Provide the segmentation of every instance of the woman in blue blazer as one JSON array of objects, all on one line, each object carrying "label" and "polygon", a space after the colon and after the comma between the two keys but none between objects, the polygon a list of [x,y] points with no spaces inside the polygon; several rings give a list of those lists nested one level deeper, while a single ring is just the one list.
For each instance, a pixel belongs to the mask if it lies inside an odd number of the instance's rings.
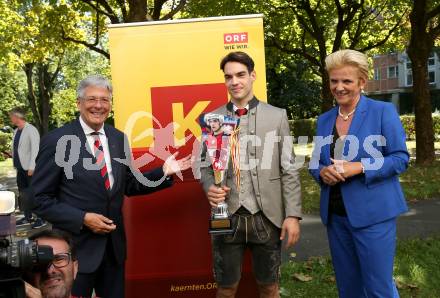
[{"label": "woman in blue blazer", "polygon": [[398,178],[399,174],[406,170],[409,158],[405,141],[405,133],[395,108],[393,104],[369,99],[361,94],[368,78],[368,61],[366,55],[353,50],[341,50],[326,57],[326,66],[330,81],[330,88],[337,104],[334,108],[319,116],[317,123],[317,135],[315,139],[315,147],[309,167],[311,174],[321,187],[320,210],[322,221],[327,228],[329,243],[340,297],[354,298],[363,297],[399,297],[393,278],[393,265],[396,243],[396,217],[408,210]]}]

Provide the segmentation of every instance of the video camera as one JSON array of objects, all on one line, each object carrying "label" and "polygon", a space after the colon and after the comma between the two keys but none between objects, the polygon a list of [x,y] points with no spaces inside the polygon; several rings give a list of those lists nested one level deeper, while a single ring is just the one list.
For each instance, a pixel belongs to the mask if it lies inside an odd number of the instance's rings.
[{"label": "video camera", "polygon": [[20,298],[25,297],[24,283],[21,276],[26,272],[33,270],[46,268],[53,258],[53,250],[51,246],[39,245],[34,241],[27,239],[14,241],[12,236],[16,231],[16,223],[13,214],[15,207],[15,193],[8,191],[0,191],[0,298]]}]

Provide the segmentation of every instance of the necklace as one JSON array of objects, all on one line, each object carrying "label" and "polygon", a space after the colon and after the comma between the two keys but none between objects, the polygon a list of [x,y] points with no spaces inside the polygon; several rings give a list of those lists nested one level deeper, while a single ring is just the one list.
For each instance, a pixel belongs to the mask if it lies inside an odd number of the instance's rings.
[{"label": "necklace", "polygon": [[339,116],[345,121],[347,121],[351,115],[355,112],[356,108],[356,107],[350,112],[349,113],[345,115],[341,113],[340,106],[338,109]]}]

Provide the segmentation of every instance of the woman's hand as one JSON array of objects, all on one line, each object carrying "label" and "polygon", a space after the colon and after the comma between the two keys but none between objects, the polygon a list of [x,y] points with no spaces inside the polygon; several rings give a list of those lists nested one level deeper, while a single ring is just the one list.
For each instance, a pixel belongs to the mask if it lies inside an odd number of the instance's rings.
[{"label": "woman's hand", "polygon": [[336,167],[334,164],[329,166],[322,168],[320,172],[320,176],[323,182],[328,185],[332,186],[340,182],[344,182],[345,180],[344,176],[339,172],[338,172]]},{"label": "woman's hand", "polygon": [[334,169],[344,178],[348,178],[362,173],[363,171],[362,163],[360,162],[350,162],[343,160],[339,160],[331,159]]}]

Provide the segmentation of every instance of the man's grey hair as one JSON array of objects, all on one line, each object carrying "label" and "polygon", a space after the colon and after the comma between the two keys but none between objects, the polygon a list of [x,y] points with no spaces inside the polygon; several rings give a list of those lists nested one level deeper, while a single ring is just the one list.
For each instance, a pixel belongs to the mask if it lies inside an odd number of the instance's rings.
[{"label": "man's grey hair", "polygon": [[26,120],[26,114],[23,108],[17,107],[14,108],[9,111],[9,114],[10,116],[13,115],[21,119]]},{"label": "man's grey hair", "polygon": [[88,87],[92,86],[97,87],[104,88],[108,90],[110,94],[110,97],[112,97],[112,86],[109,80],[106,78],[102,76],[98,75],[91,75],[82,80],[79,84],[77,88],[77,98],[80,99],[84,98],[85,89]]}]

